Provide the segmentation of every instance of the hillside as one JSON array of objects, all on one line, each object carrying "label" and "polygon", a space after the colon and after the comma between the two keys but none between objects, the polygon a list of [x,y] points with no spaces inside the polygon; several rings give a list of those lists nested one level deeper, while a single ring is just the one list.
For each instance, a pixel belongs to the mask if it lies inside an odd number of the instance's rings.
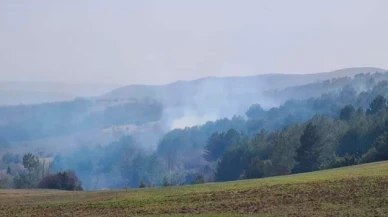
[{"label": "hillside", "polygon": [[[313,97],[315,98],[320,96],[325,93],[335,92],[339,92],[345,87],[352,87],[357,92],[361,92],[369,89],[381,81],[385,81],[388,80],[388,73],[384,72],[382,73],[363,73],[357,74],[352,78],[348,76],[339,77],[322,81],[296,86],[288,87],[284,89],[280,90],[271,90],[266,92],[266,95],[270,98],[275,98],[280,101],[285,101],[289,99],[304,99]],[[343,74],[342,72],[338,75]]]},{"label": "hillside", "polygon": [[237,77],[211,77],[188,81],[179,81],[164,85],[130,85],[113,90],[103,95],[102,98],[138,98],[149,97],[161,101],[174,101],[173,98],[178,97],[189,96],[210,90],[215,91],[218,93],[231,94],[254,93],[260,93],[267,90],[274,89],[282,89],[293,86],[297,86],[338,77],[352,77],[357,74],[364,73],[384,72],[387,70],[371,67],[362,67],[358,68],[349,68],[328,72],[308,74],[265,74],[253,76]]},{"label": "hillside", "polygon": [[364,73],[385,72],[386,70],[375,68],[363,67],[365,68],[349,68],[330,72],[310,74],[266,74],[253,76],[239,77],[210,77],[189,81],[179,81],[164,85],[130,85],[116,89],[101,96],[101,98],[112,99],[145,98],[151,98],[160,102],[167,107],[173,107],[177,109],[173,113],[182,113],[182,116],[192,115],[199,118],[207,115],[213,116],[217,118],[230,117],[236,114],[243,114],[250,105],[259,102],[265,108],[269,108],[280,105],[283,101],[272,97],[268,97],[267,91],[284,89],[288,87],[298,86],[321,81],[338,77],[348,76],[351,77],[360,73]]},{"label": "hillside", "polygon": [[29,141],[70,135],[76,133],[84,133],[85,131],[102,129],[120,125],[138,125],[149,122],[161,120],[163,107],[160,103],[150,100],[135,101],[125,100],[120,101],[108,100],[92,100],[79,98],[71,101],[56,102],[28,105],[0,106],[0,138],[8,142],[25,142]]},{"label": "hillside", "polygon": [[7,216],[128,216],[264,216],[386,216],[388,212],[388,161],[369,164],[295,175],[221,183],[207,184],[191,186],[114,191],[74,192],[66,192],[46,190],[0,190],[0,216]]}]

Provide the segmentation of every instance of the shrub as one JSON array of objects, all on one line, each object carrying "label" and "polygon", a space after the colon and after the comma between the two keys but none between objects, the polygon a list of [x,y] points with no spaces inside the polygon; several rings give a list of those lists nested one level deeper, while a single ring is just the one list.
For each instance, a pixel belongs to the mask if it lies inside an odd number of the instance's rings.
[{"label": "shrub", "polygon": [[31,188],[32,186],[31,179],[30,179],[28,174],[27,174],[22,173],[16,176],[15,175],[13,182],[14,188],[19,189],[24,189]]},{"label": "shrub", "polygon": [[81,184],[81,183],[76,175],[73,171],[62,171],[64,172],[59,172],[55,174],[46,176],[39,182],[38,186],[39,188],[54,189],[64,190],[73,191],[79,191],[83,190]]},{"label": "shrub", "polygon": [[12,176],[11,176],[8,174],[1,174],[0,172],[0,189],[7,189],[12,187]]},{"label": "shrub", "polygon": [[200,174],[199,174],[195,176],[192,182],[193,186],[195,184],[201,184],[205,183],[204,176]]},{"label": "shrub", "polygon": [[38,186],[39,188],[56,189],[62,189],[61,185],[61,181],[59,177],[60,176],[54,175],[49,175],[45,177],[39,182]]},{"label": "shrub", "polygon": [[386,132],[380,136],[374,141],[373,146],[369,151],[362,156],[361,163],[367,163],[377,161],[388,160],[388,132]]},{"label": "shrub", "polygon": [[372,148],[368,151],[368,152],[363,155],[360,161],[360,163],[367,163],[374,162],[376,159],[377,151],[374,147]]},{"label": "shrub", "polygon": [[170,185],[170,184],[167,177],[164,177],[162,182],[162,186],[165,187],[171,186]]},{"label": "shrub", "polygon": [[347,155],[343,156],[345,157],[336,158],[328,167],[329,168],[337,168],[341,167],[354,165],[358,164],[360,160],[357,158],[353,156]]},{"label": "shrub", "polygon": [[146,185],[142,179],[139,186],[139,188],[145,188],[146,186]]},{"label": "shrub", "polygon": [[256,157],[254,158],[253,158],[245,171],[245,179],[260,178],[274,176],[283,175],[287,175],[288,173],[288,169],[280,165],[273,164],[271,160],[261,160],[260,158]]},{"label": "shrub", "polygon": [[265,176],[264,171],[264,163],[260,158],[256,157],[252,159],[250,164],[249,165],[247,169],[246,169],[244,174],[245,174],[244,178],[249,178],[247,179],[256,178],[261,178]]}]

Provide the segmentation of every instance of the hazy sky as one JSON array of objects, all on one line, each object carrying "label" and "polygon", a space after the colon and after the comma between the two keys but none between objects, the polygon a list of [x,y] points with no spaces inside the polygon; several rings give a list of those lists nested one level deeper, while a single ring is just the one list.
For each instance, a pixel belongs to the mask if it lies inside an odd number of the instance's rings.
[{"label": "hazy sky", "polygon": [[0,0],[0,80],[23,80],[129,84],[138,83],[157,84],[183,79],[191,79],[207,76],[224,76],[272,73],[303,73],[325,71],[354,66],[372,66],[388,69],[388,0],[382,0],[261,0],[104,0]]}]

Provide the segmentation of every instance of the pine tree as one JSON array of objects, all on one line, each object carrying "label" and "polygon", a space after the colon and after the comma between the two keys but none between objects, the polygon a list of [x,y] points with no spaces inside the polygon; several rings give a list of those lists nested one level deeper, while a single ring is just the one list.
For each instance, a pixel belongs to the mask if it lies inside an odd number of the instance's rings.
[{"label": "pine tree", "polygon": [[311,123],[309,123],[306,127],[300,139],[301,145],[297,150],[297,154],[295,158],[296,163],[297,163],[292,172],[295,173],[309,172],[315,170],[319,168],[318,160],[319,154],[317,149],[318,143],[319,145],[320,138],[318,134],[316,126]]},{"label": "pine tree", "polygon": [[9,165],[7,168],[7,174],[10,175],[11,175],[11,169]]},{"label": "pine tree", "polygon": [[369,109],[367,109],[366,113],[370,115],[373,115],[378,113],[383,110],[387,108],[387,99],[384,97],[380,95],[378,95],[370,104]]}]

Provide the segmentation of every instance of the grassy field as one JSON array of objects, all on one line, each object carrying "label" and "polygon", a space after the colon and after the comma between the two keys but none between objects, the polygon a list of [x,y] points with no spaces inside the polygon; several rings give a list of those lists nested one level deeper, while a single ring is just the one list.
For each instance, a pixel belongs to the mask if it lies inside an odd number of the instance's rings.
[{"label": "grassy field", "polygon": [[189,186],[132,190],[88,192],[68,192],[44,190],[6,190],[0,191],[0,216],[34,216],[38,217],[45,216],[67,216],[71,217],[86,216],[224,216],[375,216],[388,216],[388,161],[344,168],[294,175],[261,179]]}]

